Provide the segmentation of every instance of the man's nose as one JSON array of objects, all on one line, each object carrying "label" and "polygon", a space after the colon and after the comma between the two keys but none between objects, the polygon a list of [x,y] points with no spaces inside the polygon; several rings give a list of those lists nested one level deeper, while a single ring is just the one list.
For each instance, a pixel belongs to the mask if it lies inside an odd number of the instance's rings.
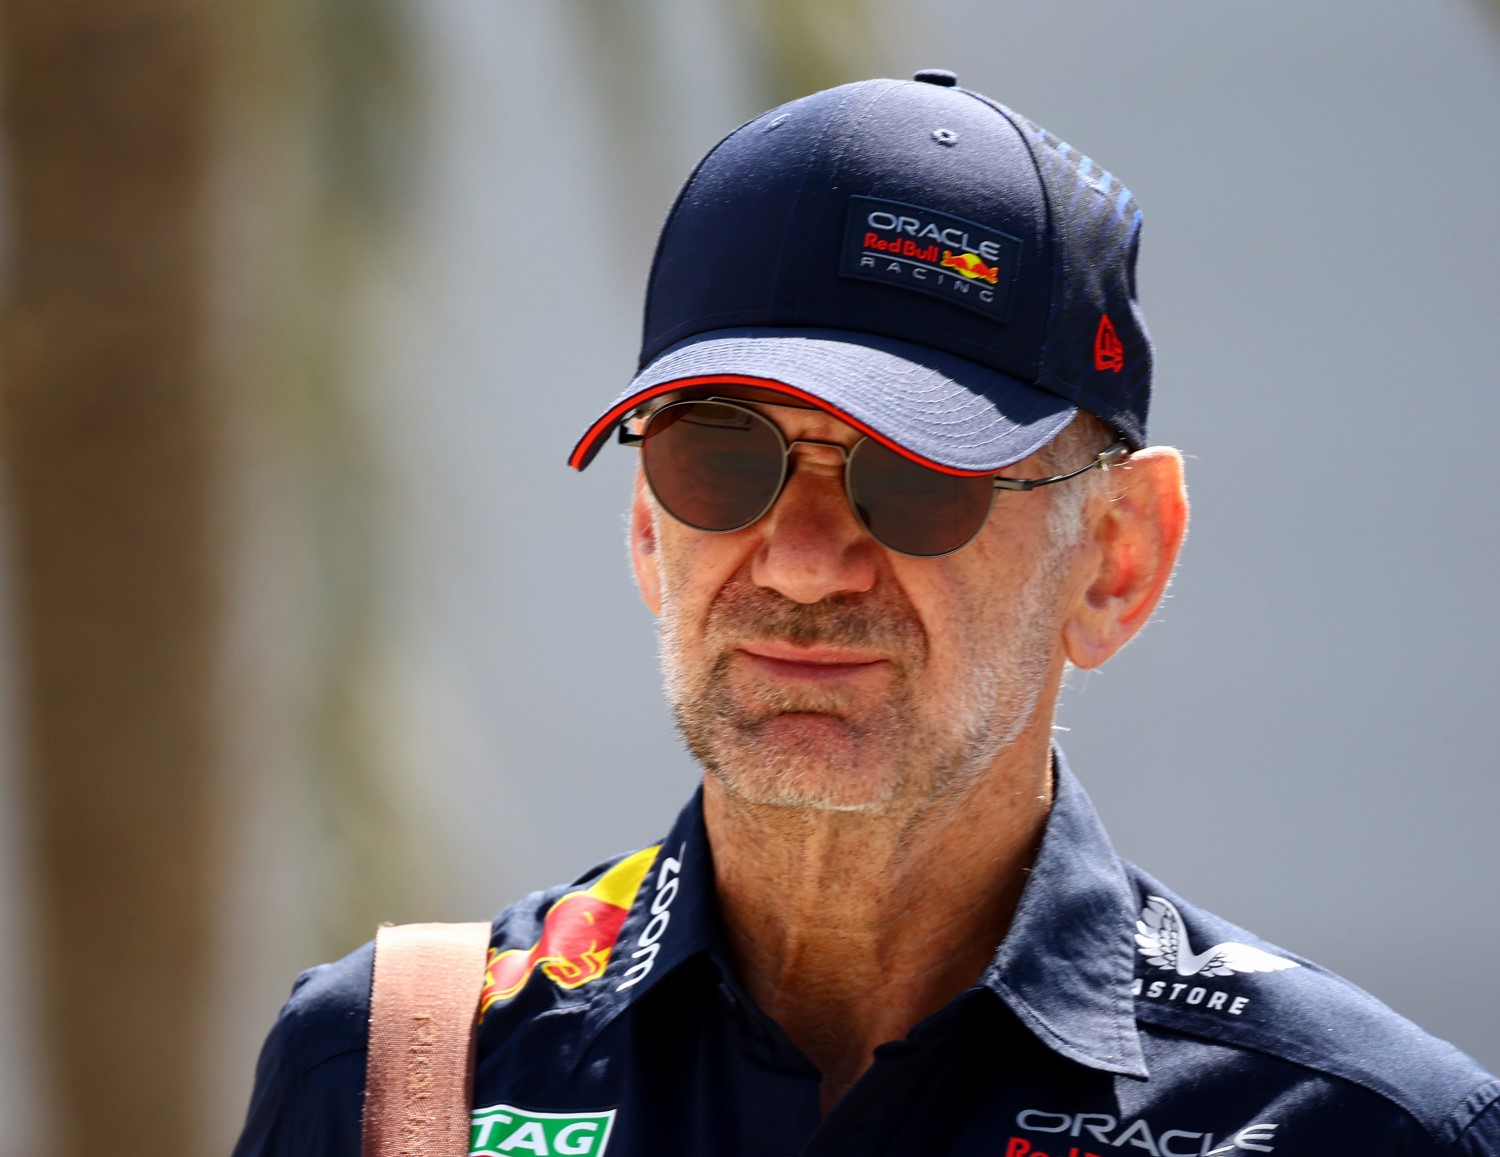
[{"label": "man's nose", "polygon": [[791,465],[791,474],[775,504],[757,526],[762,541],[752,564],[751,577],[756,584],[802,604],[813,604],[835,594],[867,592],[876,584],[878,546],[855,518],[844,490],[843,461],[834,449],[803,445],[798,447]]}]

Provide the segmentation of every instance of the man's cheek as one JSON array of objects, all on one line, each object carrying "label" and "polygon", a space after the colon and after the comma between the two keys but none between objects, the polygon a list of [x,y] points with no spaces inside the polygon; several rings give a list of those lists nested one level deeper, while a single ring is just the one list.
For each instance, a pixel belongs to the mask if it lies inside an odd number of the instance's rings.
[{"label": "man's cheek", "polygon": [[690,539],[679,533],[666,536],[661,541],[659,560],[663,581],[663,616],[670,611],[677,623],[679,632],[695,634],[699,638],[706,634],[714,595],[723,585],[732,571],[725,571],[722,578],[716,568],[712,541],[704,542],[717,537],[691,532]]},{"label": "man's cheek", "polygon": [[669,591],[664,599],[661,615],[658,621],[660,658],[669,694],[675,701],[702,694],[712,659],[707,644],[704,620],[706,608],[689,606],[677,591]]}]

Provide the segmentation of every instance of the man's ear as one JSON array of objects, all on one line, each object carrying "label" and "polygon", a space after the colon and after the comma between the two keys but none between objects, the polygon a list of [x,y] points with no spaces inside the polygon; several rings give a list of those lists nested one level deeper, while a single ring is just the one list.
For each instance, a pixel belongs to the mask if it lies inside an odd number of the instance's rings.
[{"label": "man's ear", "polygon": [[653,615],[660,614],[661,590],[656,532],[650,495],[642,473],[637,470],[629,524],[629,546],[632,566],[642,598]]},{"label": "man's ear", "polygon": [[1062,638],[1066,656],[1077,667],[1091,669],[1102,664],[1124,646],[1148,620],[1167,586],[1186,530],[1188,514],[1181,455],[1173,448],[1151,447],[1134,454],[1109,472],[1109,501],[1092,510],[1087,536],[1089,564],[1080,581],[1080,592],[1063,627]]}]

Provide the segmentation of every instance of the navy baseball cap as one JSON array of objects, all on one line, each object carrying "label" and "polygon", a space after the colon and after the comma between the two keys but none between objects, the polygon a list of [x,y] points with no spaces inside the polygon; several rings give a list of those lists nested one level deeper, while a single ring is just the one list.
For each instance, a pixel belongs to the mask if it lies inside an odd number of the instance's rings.
[{"label": "navy baseball cap", "polygon": [[1094,161],[1001,104],[958,86],[953,73],[929,69],[909,81],[877,79],[837,87],[780,106],[730,133],[706,156],[686,182],[662,230],[649,280],[638,374],[579,440],[569,464],[584,469],[611,432],[640,405],[664,394],[733,383],[773,390],[822,407],[878,441],[925,464],[953,474],[991,474],[1045,446],[1083,407],[1105,421],[1134,450],[1145,444],[1153,349],[1137,301],[1135,269],[1142,217],[1128,189]]}]

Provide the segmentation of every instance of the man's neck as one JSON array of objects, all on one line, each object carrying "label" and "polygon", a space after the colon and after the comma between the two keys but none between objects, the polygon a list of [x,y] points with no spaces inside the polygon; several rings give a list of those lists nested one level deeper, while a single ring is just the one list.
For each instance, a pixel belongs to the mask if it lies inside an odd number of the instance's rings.
[{"label": "man's neck", "polygon": [[705,817],[714,855],[718,899],[734,967],[746,990],[823,1072],[822,1105],[825,1115],[870,1065],[875,1046],[899,1038],[978,980],[1010,925],[1051,804],[1050,728],[1028,728],[967,790],[914,817],[763,806],[740,800],[710,775],[705,786]]}]

